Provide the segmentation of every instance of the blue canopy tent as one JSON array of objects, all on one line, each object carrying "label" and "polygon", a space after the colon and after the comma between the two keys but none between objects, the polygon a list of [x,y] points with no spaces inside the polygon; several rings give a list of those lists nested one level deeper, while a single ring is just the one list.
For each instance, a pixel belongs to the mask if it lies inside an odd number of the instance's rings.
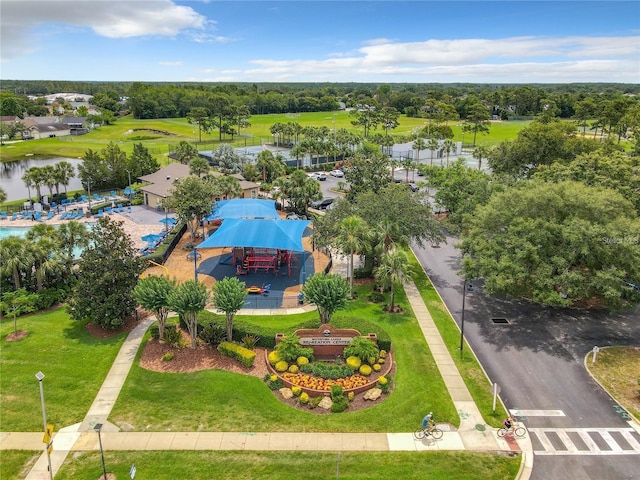
[{"label": "blue canopy tent", "polygon": [[252,199],[231,199],[216,202],[212,213],[205,218],[206,222],[220,219],[242,218],[247,219],[278,219],[279,216],[276,210],[274,200]]},{"label": "blue canopy tent", "polygon": [[221,227],[211,236],[196,247],[196,249],[234,247],[280,250],[284,250],[303,253],[303,267],[302,278],[303,284],[307,274],[304,270],[304,248],[302,242],[303,233],[311,221],[304,220],[276,220],[227,218],[222,223]]}]

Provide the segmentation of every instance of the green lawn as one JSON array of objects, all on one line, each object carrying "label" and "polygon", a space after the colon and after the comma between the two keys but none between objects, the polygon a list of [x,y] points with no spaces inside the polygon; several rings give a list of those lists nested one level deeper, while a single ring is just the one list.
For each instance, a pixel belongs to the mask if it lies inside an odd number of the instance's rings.
[{"label": "green lawn", "polygon": [[2,410],[0,431],[37,431],[43,429],[39,387],[35,374],[41,370],[45,375],[43,382],[48,422],[54,424],[56,429],[82,421],[113,362],[124,339],[124,333],[109,339],[97,339],[91,336],[82,324],[74,321],[61,308],[50,311],[18,318],[18,329],[28,331],[28,336],[20,341],[8,342],[5,337],[13,331],[13,319],[4,318],[0,324],[0,348],[2,353],[0,357],[0,403]]},{"label": "green lawn", "polygon": [[[47,158],[56,157],[81,158],[87,150],[99,151],[106,147],[109,142],[116,142],[121,149],[128,154],[132,152],[134,144],[141,143],[157,158],[165,158],[169,151],[169,145],[174,145],[183,140],[194,142],[196,138],[200,139],[197,128],[183,119],[136,120],[130,117],[124,117],[113,124],[101,127],[85,135],[79,136],[70,136],[9,143],[1,147],[1,162],[8,162],[23,159],[28,155],[32,158]],[[274,142],[269,128],[276,123],[298,122],[303,126],[326,126],[330,128],[356,130],[351,123],[352,118],[346,111],[302,113],[295,117],[284,114],[258,115],[250,117],[251,126],[242,132],[242,136],[236,136],[233,143],[237,146],[252,145],[259,145],[263,142]],[[512,139],[528,122],[510,121],[492,123],[489,135],[477,135],[477,145],[494,145],[506,139]],[[391,133],[395,136],[409,135],[414,129],[425,125],[426,119],[400,116],[400,126]],[[470,134],[462,135],[461,122],[451,122],[455,141],[463,141],[467,146],[473,142]],[[218,142],[218,131],[201,134],[202,142]],[[224,141],[231,141],[229,136]],[[210,148],[211,144],[203,147]]]},{"label": "green lawn", "polygon": [[14,450],[0,450],[0,479],[6,480],[21,479],[25,478],[25,470],[33,465],[42,453],[42,451]]},{"label": "green lawn", "polygon": [[[338,478],[343,480],[381,478],[451,480],[505,480],[514,478],[519,468],[520,458],[468,452],[435,452],[413,453],[409,452],[341,453],[299,452],[244,452],[240,451],[208,452],[187,451],[183,452],[105,452],[106,471],[115,473],[118,479],[128,478],[131,465],[136,464],[136,479],[174,480],[178,478],[232,480],[240,478],[244,480],[259,479],[279,480],[300,479],[308,480]],[[67,460],[56,476],[58,480],[81,480],[97,478],[102,474],[100,453],[92,452]]]},{"label": "green lawn", "polygon": [[[138,431],[238,431],[359,432],[412,432],[428,410],[436,412],[438,420],[458,425],[459,418],[415,319],[411,313],[389,316],[383,313],[380,305],[367,303],[366,295],[371,287],[358,287],[359,300],[352,302],[346,310],[335,316],[336,321],[346,317],[364,318],[381,326],[391,337],[398,367],[395,376],[395,390],[385,401],[365,410],[326,415],[292,409],[279,401],[260,379],[224,371],[205,371],[189,373],[160,373],[148,371],[134,365],[109,419],[117,425],[128,424]],[[285,333],[294,330],[297,325],[310,318],[309,313],[282,317],[237,317],[246,322],[276,321]],[[404,294],[399,292],[398,302],[407,304]]]},{"label": "green lawn", "polygon": [[486,423],[499,429],[502,425],[502,421],[507,415],[501,403],[497,401],[496,410],[493,413],[493,397],[490,390],[491,385],[480,365],[465,340],[464,347],[464,352],[462,356],[459,349],[460,343],[460,331],[451,318],[441,299],[413,254],[410,252],[410,259],[416,273],[413,279],[445,343],[473,398],[481,412]]}]

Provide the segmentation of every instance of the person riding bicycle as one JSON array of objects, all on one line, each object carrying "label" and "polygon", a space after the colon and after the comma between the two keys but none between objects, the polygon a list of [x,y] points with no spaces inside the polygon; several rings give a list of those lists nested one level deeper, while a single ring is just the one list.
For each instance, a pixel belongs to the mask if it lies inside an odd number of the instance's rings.
[{"label": "person riding bicycle", "polygon": [[507,419],[506,418],[503,422],[503,424],[507,431],[511,431],[515,429],[514,428],[513,424],[515,420],[512,414],[510,414]]},{"label": "person riding bicycle", "polygon": [[422,422],[422,426],[427,432],[431,432],[435,427],[435,423],[433,419],[433,414],[434,413],[430,412],[423,418]]}]

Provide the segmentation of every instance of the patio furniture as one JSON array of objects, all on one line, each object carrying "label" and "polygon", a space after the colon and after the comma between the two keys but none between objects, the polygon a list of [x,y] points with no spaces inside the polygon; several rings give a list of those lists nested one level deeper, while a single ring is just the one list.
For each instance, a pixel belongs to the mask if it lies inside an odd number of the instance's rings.
[{"label": "patio furniture", "polygon": [[49,211],[46,218],[44,219],[46,220],[50,220],[54,217],[55,213],[52,209],[51,211]]},{"label": "patio furniture", "polygon": [[6,211],[2,211],[1,213],[0,211],[0,216],[2,220],[7,220],[8,216],[7,217],[7,213]]}]

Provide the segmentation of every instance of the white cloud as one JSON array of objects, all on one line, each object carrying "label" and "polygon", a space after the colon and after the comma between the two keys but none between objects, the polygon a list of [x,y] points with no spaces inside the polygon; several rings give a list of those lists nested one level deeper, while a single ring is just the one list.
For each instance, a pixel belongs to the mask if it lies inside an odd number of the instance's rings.
[{"label": "white cloud", "polygon": [[179,67],[183,65],[183,62],[181,61],[160,61],[159,64],[163,66],[174,67]]},{"label": "white cloud", "polygon": [[168,0],[125,1],[121,0],[65,1],[54,0],[38,1],[29,1],[3,0],[0,4],[0,14],[2,19],[1,54],[3,60],[18,56],[23,56],[26,52],[33,51],[33,33],[38,32],[37,27],[43,24],[51,24],[68,25],[89,28],[101,36],[111,38],[126,38],[140,36],[159,36],[174,37],[186,31],[204,29],[213,24],[190,7],[177,5]]}]

